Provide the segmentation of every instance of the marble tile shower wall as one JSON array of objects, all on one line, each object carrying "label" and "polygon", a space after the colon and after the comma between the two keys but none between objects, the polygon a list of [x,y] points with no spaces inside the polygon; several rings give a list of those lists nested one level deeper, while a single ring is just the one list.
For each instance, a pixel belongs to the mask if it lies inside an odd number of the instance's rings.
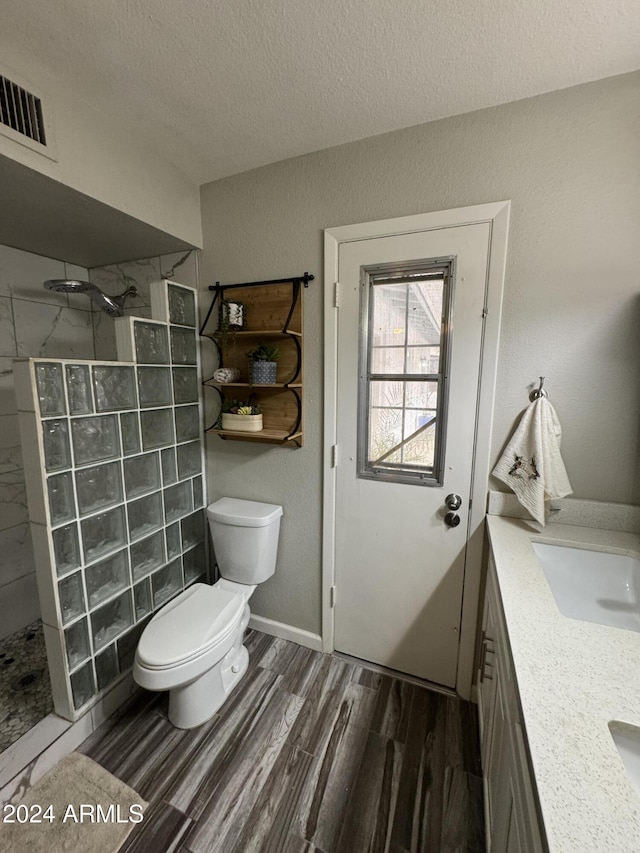
[{"label": "marble tile shower wall", "polygon": [[44,280],[52,278],[88,278],[87,270],[78,266],[0,245],[0,639],[20,630],[40,617],[34,569],[33,553],[29,532],[27,504],[13,378],[13,359],[17,357],[39,357],[92,359],[95,355],[91,303],[85,298],[50,292],[43,289]]},{"label": "marble tile shower wall", "polygon": [[138,288],[139,296],[129,300],[125,314],[150,318],[150,283],[166,278],[176,279],[189,286],[197,287],[197,260],[195,251],[177,253],[89,270],[79,266],[0,245],[0,640],[40,618],[40,611],[36,587],[32,546],[29,533],[27,504],[14,389],[12,360],[17,357],[41,357],[116,360],[114,321],[96,308],[87,297],[77,294],[62,294],[43,290],[43,282],[48,279],[65,278],[92,280],[110,295],[117,295],[133,284]]},{"label": "marble tile shower wall", "polygon": [[[89,271],[89,279],[110,296],[115,296],[132,286],[136,287],[139,295],[127,299],[125,316],[151,318],[151,300],[150,295],[152,283],[163,279],[176,280],[191,287],[197,288],[197,252],[193,251],[165,255],[158,257],[95,268]],[[116,344],[113,320],[92,303],[93,307],[93,323],[95,350],[95,358],[101,360],[116,360]]]},{"label": "marble tile shower wall", "polygon": [[206,527],[204,515],[203,443],[198,364],[196,291],[170,281],[151,283],[152,320],[128,316],[114,321],[120,363],[81,360],[31,359],[15,365],[17,400],[25,457],[30,516],[43,621],[56,713],[74,720],[130,669],[137,641],[151,614],[191,583],[206,578]]}]

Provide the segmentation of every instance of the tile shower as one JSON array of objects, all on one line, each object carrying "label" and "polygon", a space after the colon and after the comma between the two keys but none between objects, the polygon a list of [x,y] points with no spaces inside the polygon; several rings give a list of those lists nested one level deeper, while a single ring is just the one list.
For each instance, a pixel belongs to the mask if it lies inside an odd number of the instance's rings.
[{"label": "tile shower", "polygon": [[91,359],[95,356],[92,317],[89,301],[45,291],[41,283],[48,278],[88,278],[87,270],[73,264],[0,245],[0,754],[46,717],[53,709],[33,560],[24,478],[24,464],[19,435],[17,410],[13,386],[13,359],[17,357],[44,356]]},{"label": "tile shower", "polygon": [[151,319],[124,317],[114,321],[119,363],[105,363],[75,359],[34,359],[16,364],[15,371],[38,584],[56,713],[73,721],[130,668],[139,635],[152,613],[192,582],[203,577],[206,565],[201,418],[199,396],[196,293],[193,289],[163,280],[150,285]]}]

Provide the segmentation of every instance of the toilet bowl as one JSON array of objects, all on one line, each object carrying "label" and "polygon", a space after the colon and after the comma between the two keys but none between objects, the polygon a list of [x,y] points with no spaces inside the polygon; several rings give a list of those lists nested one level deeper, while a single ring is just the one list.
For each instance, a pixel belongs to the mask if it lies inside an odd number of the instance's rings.
[{"label": "toilet bowl", "polygon": [[279,527],[282,510],[280,506],[223,497],[206,509],[221,578],[213,586],[196,582],[161,608],[151,620],[141,635],[136,652],[133,671],[134,680],[142,687],[154,691],[169,691],[169,720],[178,728],[189,729],[200,725],[212,717],[247,670],[248,652],[241,642],[250,617],[248,601],[257,585],[272,575],[275,569]]}]

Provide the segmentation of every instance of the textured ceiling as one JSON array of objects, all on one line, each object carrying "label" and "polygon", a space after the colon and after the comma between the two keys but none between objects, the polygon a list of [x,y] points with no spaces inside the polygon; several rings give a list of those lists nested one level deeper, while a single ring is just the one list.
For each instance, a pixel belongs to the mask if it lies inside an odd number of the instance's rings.
[{"label": "textured ceiling", "polygon": [[84,0],[2,0],[0,56],[35,85],[64,86],[108,115],[116,127],[158,152],[199,183],[333,145],[638,69],[640,65],[640,3],[636,0],[343,0],[146,0],[88,2]]}]

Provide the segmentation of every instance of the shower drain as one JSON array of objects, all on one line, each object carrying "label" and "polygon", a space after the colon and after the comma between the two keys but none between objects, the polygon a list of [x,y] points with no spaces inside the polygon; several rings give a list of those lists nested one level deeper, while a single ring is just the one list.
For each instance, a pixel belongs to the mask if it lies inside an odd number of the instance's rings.
[{"label": "shower drain", "polygon": [[40,681],[44,671],[43,669],[33,670],[25,674],[12,682],[12,689],[16,692],[27,690],[30,687]]}]

